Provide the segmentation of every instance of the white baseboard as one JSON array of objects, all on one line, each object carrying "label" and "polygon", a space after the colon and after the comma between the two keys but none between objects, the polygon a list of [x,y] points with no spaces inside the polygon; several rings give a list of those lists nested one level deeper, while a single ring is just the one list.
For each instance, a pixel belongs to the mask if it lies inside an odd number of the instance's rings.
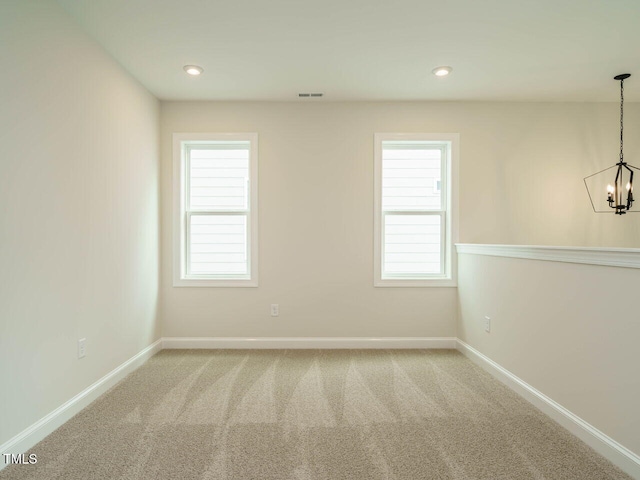
[{"label": "white baseboard", "polygon": [[459,351],[510,388],[520,395],[607,459],[634,478],[640,479],[640,457],[542,393],[483,354],[461,340],[457,339],[457,347]]},{"label": "white baseboard", "polygon": [[159,339],[72,398],[29,427],[0,446],[0,471],[6,466],[2,455],[6,453],[19,454],[26,452],[104,393],[127,375],[133,371],[162,348],[162,341]]},{"label": "white baseboard", "polygon": [[456,349],[456,337],[382,337],[378,338],[366,337],[260,337],[256,338],[236,337],[163,337],[162,342],[162,349],[372,349],[379,348],[452,349]]}]

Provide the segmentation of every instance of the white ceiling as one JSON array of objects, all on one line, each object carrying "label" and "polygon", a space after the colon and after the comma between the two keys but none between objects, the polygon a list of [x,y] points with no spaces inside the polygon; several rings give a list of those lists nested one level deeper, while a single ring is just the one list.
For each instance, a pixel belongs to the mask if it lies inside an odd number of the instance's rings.
[{"label": "white ceiling", "polygon": [[[557,101],[617,101],[620,87],[611,77],[622,72],[635,74],[625,82],[625,99],[640,101],[640,0],[290,0],[57,0],[60,4],[140,82],[162,100],[297,100],[299,92],[325,92],[325,98],[298,101],[383,100],[494,100]],[[181,68],[186,64],[202,65],[205,74],[197,78],[186,75]],[[438,65],[452,65],[453,73],[447,78],[436,78],[430,71]]]}]

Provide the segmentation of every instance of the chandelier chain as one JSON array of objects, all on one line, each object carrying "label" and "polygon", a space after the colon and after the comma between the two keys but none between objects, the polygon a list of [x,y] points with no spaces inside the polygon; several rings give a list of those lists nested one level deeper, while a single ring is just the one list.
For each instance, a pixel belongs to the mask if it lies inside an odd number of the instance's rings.
[{"label": "chandelier chain", "polygon": [[620,84],[621,93],[620,114],[620,162],[623,162],[623,113],[624,97],[623,93],[624,89],[623,83],[624,85],[624,79],[621,79]]}]

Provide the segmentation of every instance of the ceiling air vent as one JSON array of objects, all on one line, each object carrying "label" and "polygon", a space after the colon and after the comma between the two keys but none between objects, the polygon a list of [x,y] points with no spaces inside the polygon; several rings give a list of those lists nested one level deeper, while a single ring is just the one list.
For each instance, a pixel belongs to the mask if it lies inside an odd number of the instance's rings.
[{"label": "ceiling air vent", "polygon": [[303,98],[316,97],[316,98],[323,97],[324,94],[322,93],[299,93],[298,96]]}]

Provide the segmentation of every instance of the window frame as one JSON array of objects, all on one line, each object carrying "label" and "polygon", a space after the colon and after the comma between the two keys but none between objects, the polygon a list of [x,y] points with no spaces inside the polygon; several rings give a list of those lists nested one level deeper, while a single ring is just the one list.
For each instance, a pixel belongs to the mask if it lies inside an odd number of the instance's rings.
[{"label": "window frame", "polygon": [[[457,287],[457,257],[453,246],[458,240],[458,171],[459,149],[459,133],[375,133],[374,138],[374,287]],[[420,215],[441,215],[441,249],[443,273],[439,275],[431,275],[421,278],[383,278],[384,232],[384,216],[388,213],[382,210],[382,161],[383,143],[388,141],[404,141],[413,142],[418,141],[446,147],[446,152],[442,174],[441,189],[444,189],[443,202],[440,210],[427,211],[427,210],[418,211]],[[398,211],[398,214],[416,214],[416,212]]]},{"label": "window frame", "polygon": [[[258,133],[173,133],[173,287],[258,287]],[[248,276],[221,276],[191,275],[187,274],[188,239],[187,238],[189,217],[194,213],[186,211],[189,177],[187,169],[187,150],[189,145],[240,141],[249,142],[249,196],[248,209],[240,211],[247,216],[247,238]],[[233,214],[232,209],[220,211],[217,215]],[[200,214],[210,214],[205,211]]]}]

